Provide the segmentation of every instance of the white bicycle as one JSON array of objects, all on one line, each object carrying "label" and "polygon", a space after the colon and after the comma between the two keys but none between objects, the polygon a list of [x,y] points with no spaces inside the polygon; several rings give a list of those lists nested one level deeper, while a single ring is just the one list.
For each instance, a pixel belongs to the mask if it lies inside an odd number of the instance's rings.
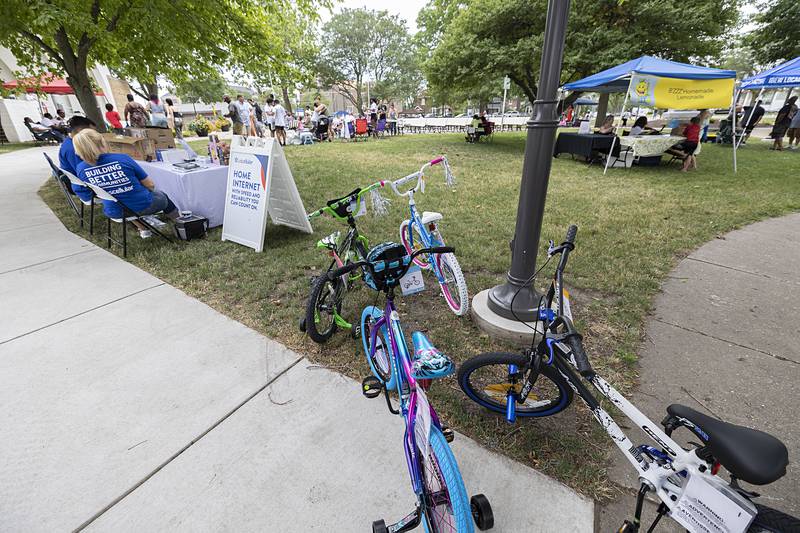
[{"label": "white bicycle", "polygon": [[[442,216],[439,212],[423,212],[420,217],[414,197],[415,192],[425,192],[425,169],[443,162],[448,184],[452,184],[452,175],[445,157],[441,156],[423,165],[419,171],[389,183],[396,194],[409,199],[410,218],[403,221],[400,226],[400,239],[409,254],[420,249],[446,246],[439,227]],[[469,296],[465,279],[458,261],[453,253],[439,254],[430,253],[415,256],[414,263],[423,269],[432,271],[438,281],[442,293],[450,309],[458,316],[464,316],[469,310]],[[401,192],[399,187],[416,179],[414,188]]]},{"label": "white bicycle", "polygon": [[[568,295],[563,289],[562,278],[569,254],[573,250],[577,227],[571,226],[563,243],[559,247],[550,242],[548,258],[561,254],[554,278],[539,314],[544,334],[522,353],[488,353],[479,355],[465,362],[458,371],[459,385],[471,399],[490,410],[504,414],[510,423],[518,417],[539,417],[552,415],[566,409],[576,393],[638,473],[640,485],[633,519],[624,521],[618,533],[635,533],[640,531],[644,497],[651,492],[656,494],[660,501],[655,518],[647,531],[652,532],[663,517],[668,516],[692,533],[800,532],[800,520],[752,501],[758,495],[740,486],[739,481],[766,486],[785,475],[789,452],[780,440],[764,432],[724,422],[679,404],[670,405],[661,429],[593,370],[583,349],[582,338],[573,325]],[[584,383],[581,376],[611,402],[656,444],[634,445]],[[685,427],[701,441],[696,447],[686,450],[671,438],[672,431]],[[727,482],[718,475],[721,466],[731,475]]]}]

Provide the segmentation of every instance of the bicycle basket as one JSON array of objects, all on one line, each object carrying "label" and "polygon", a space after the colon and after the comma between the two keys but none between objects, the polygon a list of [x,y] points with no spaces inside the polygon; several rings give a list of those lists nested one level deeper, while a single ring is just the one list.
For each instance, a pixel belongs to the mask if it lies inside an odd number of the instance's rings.
[{"label": "bicycle basket", "polygon": [[410,258],[404,246],[400,244],[392,242],[384,242],[373,247],[369,252],[366,259],[373,265],[374,270],[374,274],[366,268],[364,270],[364,279],[368,286],[376,290],[382,290],[388,286],[396,286],[399,282],[399,278],[405,268],[410,263]]},{"label": "bicycle basket", "polygon": [[[352,214],[352,209],[351,202],[345,202],[332,209],[338,217],[345,218]],[[361,189],[357,188],[352,192],[342,197],[335,199],[327,201],[327,206],[331,207],[335,204],[345,199],[352,198],[356,198]]]}]

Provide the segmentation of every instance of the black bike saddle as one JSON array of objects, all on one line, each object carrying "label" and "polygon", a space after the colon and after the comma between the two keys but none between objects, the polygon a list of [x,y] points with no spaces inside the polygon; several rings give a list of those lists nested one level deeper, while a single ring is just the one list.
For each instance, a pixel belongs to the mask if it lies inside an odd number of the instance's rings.
[{"label": "black bike saddle", "polygon": [[769,484],[785,475],[788,462],[788,450],[780,440],[764,432],[725,422],[701,413],[683,405],[673,404],[666,409],[670,415],[686,419],[696,426],[694,433],[702,439],[715,459],[738,479],[757,485]]}]

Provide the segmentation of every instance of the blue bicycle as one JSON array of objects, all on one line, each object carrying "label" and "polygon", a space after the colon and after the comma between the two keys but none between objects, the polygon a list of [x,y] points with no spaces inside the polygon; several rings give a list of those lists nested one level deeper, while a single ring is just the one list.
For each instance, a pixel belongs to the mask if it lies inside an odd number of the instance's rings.
[{"label": "blue bicycle", "polygon": [[[422,332],[412,333],[413,355],[409,351],[394,302],[395,290],[416,257],[422,254],[451,254],[455,249],[446,247],[424,248],[408,254],[403,245],[396,243],[382,243],[372,248],[366,259],[343,267],[327,274],[332,280],[359,268],[363,268],[364,280],[368,286],[387,295],[385,309],[371,306],[364,309],[361,319],[361,333],[364,350],[373,374],[362,381],[362,392],[366,398],[376,398],[383,392],[389,412],[402,416],[405,422],[404,448],[412,488],[418,500],[414,511],[388,527],[383,519],[373,522],[373,533],[400,532],[409,531],[422,524],[427,533],[474,533],[473,520],[481,531],[493,527],[493,514],[487,498],[480,493],[469,499],[455,458],[448,444],[454,437],[453,432],[442,425],[426,394],[432,380],[452,374],[456,370],[453,362],[433,346]],[[389,390],[396,391],[400,406],[394,407]]]},{"label": "blue bicycle", "polygon": [[[389,183],[393,191],[400,196],[409,198],[410,217],[400,224],[400,238],[408,253],[425,248],[446,246],[438,224],[443,214],[436,212],[423,212],[420,216],[414,197],[415,192],[425,192],[425,169],[440,163],[444,164],[448,184],[452,184],[452,177],[447,160],[443,155],[422,166],[419,171]],[[443,295],[450,309],[458,316],[464,316],[469,310],[469,299],[467,285],[459,263],[453,253],[445,254],[423,254],[415,258],[413,262],[423,269],[432,270],[439,284]],[[413,179],[417,179],[416,186],[402,193],[398,188]]]}]

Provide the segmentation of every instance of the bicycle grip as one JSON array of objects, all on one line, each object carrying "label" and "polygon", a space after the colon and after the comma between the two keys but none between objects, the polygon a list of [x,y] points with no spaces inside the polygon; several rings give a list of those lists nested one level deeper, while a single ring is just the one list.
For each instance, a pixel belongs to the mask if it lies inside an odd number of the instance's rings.
[{"label": "bicycle grip", "polygon": [[440,156],[430,161],[430,165],[432,166],[436,165],[440,163],[444,160],[444,156]]},{"label": "bicycle grip", "polygon": [[328,271],[327,274],[328,279],[332,280],[349,273],[359,268],[364,263],[360,262],[355,263],[351,263],[333,271]]},{"label": "bicycle grip", "polygon": [[579,373],[583,376],[587,378],[593,377],[595,373],[588,360],[588,358],[584,350],[582,343],[582,338],[579,334],[575,334],[568,337],[567,341],[572,351]]},{"label": "bicycle grip", "polygon": [[416,251],[416,255],[425,253],[432,254],[438,254],[453,253],[455,252],[455,248],[451,246],[441,246],[437,247],[433,247],[421,249]]},{"label": "bicycle grip", "polygon": [[567,231],[565,242],[567,242],[573,244],[576,236],[577,232],[578,229],[576,225],[570,225]]}]

